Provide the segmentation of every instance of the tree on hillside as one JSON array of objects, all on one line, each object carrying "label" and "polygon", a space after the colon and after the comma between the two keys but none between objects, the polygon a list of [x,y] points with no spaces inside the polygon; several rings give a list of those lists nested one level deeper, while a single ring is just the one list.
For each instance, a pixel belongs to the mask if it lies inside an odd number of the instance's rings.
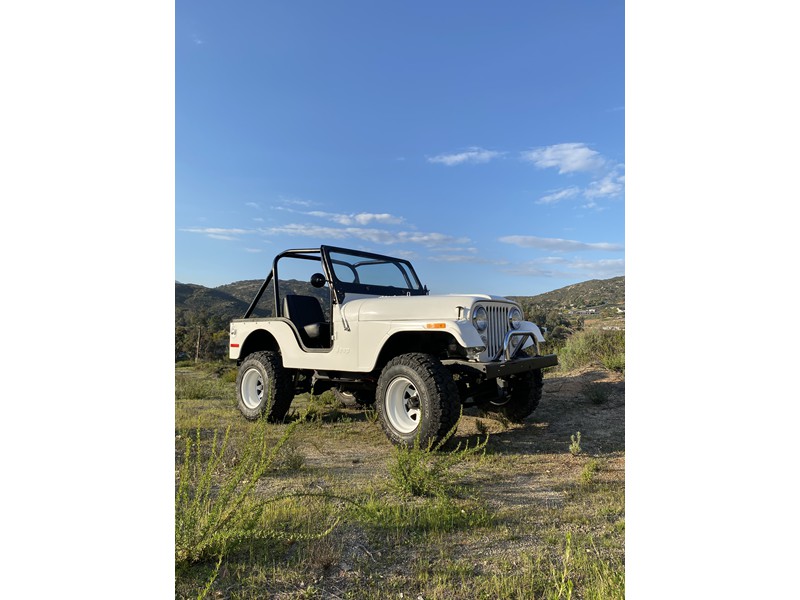
[{"label": "tree on hillside", "polygon": [[229,336],[228,329],[228,324],[219,317],[201,312],[185,312],[180,315],[176,314],[175,351],[176,358],[191,359],[197,357],[204,360],[218,360],[227,357],[227,345]]}]

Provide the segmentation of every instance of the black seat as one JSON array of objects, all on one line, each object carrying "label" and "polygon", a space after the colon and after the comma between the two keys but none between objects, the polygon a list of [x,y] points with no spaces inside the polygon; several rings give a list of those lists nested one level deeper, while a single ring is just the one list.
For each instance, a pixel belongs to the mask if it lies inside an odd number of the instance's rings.
[{"label": "black seat", "polygon": [[309,347],[330,347],[330,323],[326,322],[320,302],[314,296],[306,296],[289,294],[285,296],[283,305],[284,311],[284,316],[288,318],[297,326],[304,344]]}]

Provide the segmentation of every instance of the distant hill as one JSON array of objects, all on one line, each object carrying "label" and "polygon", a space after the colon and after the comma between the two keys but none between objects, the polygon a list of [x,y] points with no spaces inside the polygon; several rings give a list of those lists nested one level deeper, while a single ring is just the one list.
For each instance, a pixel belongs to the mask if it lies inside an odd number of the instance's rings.
[{"label": "distant hill", "polygon": [[603,280],[592,280],[568,286],[549,292],[533,296],[512,296],[511,298],[527,306],[535,306],[547,310],[553,310],[568,311],[610,306],[618,307],[624,309],[625,303],[625,276],[621,276]]},{"label": "distant hill", "polygon": [[[175,283],[175,295],[176,321],[179,325],[186,322],[193,316],[225,323],[234,318],[241,319],[264,280],[244,280],[212,288],[194,284]],[[510,296],[525,307],[536,307],[546,310],[569,311],[608,306],[625,308],[625,276],[602,280],[592,280],[568,286],[546,293],[533,296]],[[281,292],[315,296],[327,300],[328,290],[313,288],[309,283],[295,280],[286,280],[281,283]],[[253,316],[271,316],[273,287],[271,283],[255,311]]]},{"label": "distant hill", "polygon": [[[176,323],[183,324],[195,318],[227,323],[232,319],[242,317],[262,285],[263,280],[244,280],[212,288],[194,284],[175,283],[175,299]],[[324,300],[329,296],[327,290],[313,288],[309,283],[295,280],[282,280],[281,285],[281,294],[295,294],[316,296]],[[253,316],[267,317],[272,315],[273,299],[272,301],[273,287],[270,283],[253,313]]]},{"label": "distant hill", "polygon": [[176,309],[199,312],[210,314],[227,315],[245,312],[249,304],[241,298],[231,294],[219,288],[209,288],[194,284],[175,283],[175,301]]}]

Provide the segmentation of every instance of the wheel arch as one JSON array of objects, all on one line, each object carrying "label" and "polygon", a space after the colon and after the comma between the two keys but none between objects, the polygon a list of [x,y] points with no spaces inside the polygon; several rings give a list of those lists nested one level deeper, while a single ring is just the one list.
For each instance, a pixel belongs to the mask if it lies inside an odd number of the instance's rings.
[{"label": "wheel arch", "polygon": [[394,358],[403,354],[414,353],[428,354],[440,359],[447,358],[449,354],[457,353],[460,346],[454,336],[448,332],[400,331],[390,336],[385,342],[378,355],[375,366],[375,370],[380,372],[386,364]]},{"label": "wheel arch", "polygon": [[247,357],[254,352],[263,351],[274,351],[280,353],[280,347],[275,337],[269,332],[263,329],[257,329],[248,335],[242,344],[237,364],[241,364]]}]

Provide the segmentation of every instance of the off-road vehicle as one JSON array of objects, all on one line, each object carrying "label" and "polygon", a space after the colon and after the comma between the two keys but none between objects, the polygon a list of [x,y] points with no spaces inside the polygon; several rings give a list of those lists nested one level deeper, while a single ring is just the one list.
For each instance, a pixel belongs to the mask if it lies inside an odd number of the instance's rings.
[{"label": "off-road vehicle", "polygon": [[[409,261],[372,253],[323,245],[319,248],[287,250],[276,256],[270,271],[243,317],[230,322],[230,356],[239,366],[236,384],[238,407],[246,419],[283,420],[296,393],[332,390],[340,397],[374,405],[386,435],[394,445],[411,445],[417,437],[423,445],[439,441],[457,422],[461,405],[477,406],[519,423],[537,407],[542,393],[542,368],[558,365],[556,355],[538,353],[544,336],[535,324],[524,320],[520,305],[501,297],[485,295],[429,295]],[[279,269],[292,271],[298,263],[311,268],[310,284],[316,295],[290,293],[279,278]],[[270,317],[251,316],[272,282]]]}]

